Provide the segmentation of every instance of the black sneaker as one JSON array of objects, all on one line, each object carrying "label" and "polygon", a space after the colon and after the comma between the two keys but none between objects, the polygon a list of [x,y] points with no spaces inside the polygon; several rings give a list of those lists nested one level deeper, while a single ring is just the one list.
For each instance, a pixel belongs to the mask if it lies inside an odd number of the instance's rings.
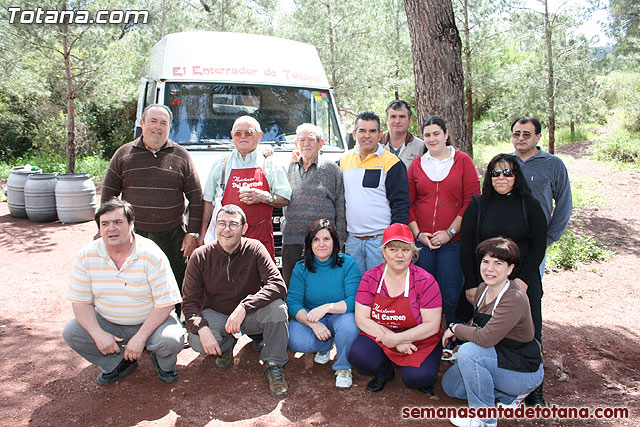
[{"label": "black sneaker", "polygon": [[395,377],[395,372],[393,372],[393,375],[389,378],[386,379],[378,377],[374,377],[367,385],[366,387],[366,391],[372,393],[377,393],[382,392],[387,382],[391,380]]},{"label": "black sneaker", "polygon": [[110,372],[106,373],[102,372],[98,375],[97,380],[100,384],[106,385],[114,383],[118,381],[136,369],[138,365],[138,361],[131,362],[127,360],[123,359],[116,367],[115,369]]},{"label": "black sneaker", "polygon": [[260,351],[263,349],[264,345],[263,335],[261,334],[258,334],[254,335],[248,335],[252,340],[252,349],[256,351]]},{"label": "black sneaker", "polygon": [[434,386],[432,385],[428,386],[427,386],[419,388],[418,390],[422,393],[429,396],[434,396]]},{"label": "black sneaker", "polygon": [[168,383],[172,383],[177,381],[178,375],[177,369],[171,372],[165,371],[160,368],[157,359],[156,353],[152,351],[151,356],[151,360],[156,369],[157,369],[158,377],[162,382]]},{"label": "black sneaker", "polygon": [[525,405],[528,407],[533,407],[537,406],[546,407],[546,403],[543,396],[543,384],[542,384],[529,394],[524,400]]},{"label": "black sneaker", "polygon": [[225,370],[233,367],[234,363],[233,350],[231,349],[224,352],[216,358],[215,365],[217,369]]}]

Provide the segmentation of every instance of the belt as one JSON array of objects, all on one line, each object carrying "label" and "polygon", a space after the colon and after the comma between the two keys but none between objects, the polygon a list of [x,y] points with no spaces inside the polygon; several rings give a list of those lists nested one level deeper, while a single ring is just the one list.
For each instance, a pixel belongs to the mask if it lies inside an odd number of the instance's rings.
[{"label": "belt", "polygon": [[354,237],[361,240],[367,240],[375,238],[379,238],[383,237],[383,234],[377,234],[379,235],[365,236],[352,236]]}]

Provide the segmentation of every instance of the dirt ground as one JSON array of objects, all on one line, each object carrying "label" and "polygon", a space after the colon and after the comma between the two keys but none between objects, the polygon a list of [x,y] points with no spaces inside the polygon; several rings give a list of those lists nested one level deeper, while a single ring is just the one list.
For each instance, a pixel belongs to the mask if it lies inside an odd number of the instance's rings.
[{"label": "dirt ground", "polygon": [[[66,347],[61,337],[62,326],[72,318],[71,306],[65,299],[68,277],[75,253],[95,234],[95,223],[64,225],[59,223],[39,224],[9,216],[6,201],[0,204],[0,283],[3,289],[0,299],[0,425],[5,426],[207,426],[229,425],[252,426],[340,426],[415,425],[415,421],[402,419],[402,407],[466,406],[464,402],[446,397],[437,382],[434,398],[406,388],[399,379],[390,382],[382,393],[374,396],[364,391],[368,378],[356,373],[352,390],[337,391],[329,366],[314,365],[312,355],[292,357],[284,372],[291,392],[284,400],[270,396],[257,356],[245,336],[235,348],[236,365],[229,371],[216,371],[213,358],[206,359],[187,348],[179,356],[179,381],[170,385],[159,382],[147,354],[136,371],[112,386],[99,386],[96,381],[98,370]],[[629,417],[615,420],[501,420],[500,425],[585,425],[640,426],[640,334],[636,325],[640,324],[640,284],[640,174],[618,171],[588,158],[591,142],[562,146],[557,152],[567,164],[574,188],[580,184],[591,197],[588,207],[576,207],[570,226],[578,233],[597,237],[616,253],[610,261],[579,266],[576,270],[545,274],[543,306],[544,325],[545,395],[548,403],[563,407],[628,407]],[[427,420],[427,425],[450,425],[447,420]],[[443,361],[441,374],[450,366]]]}]

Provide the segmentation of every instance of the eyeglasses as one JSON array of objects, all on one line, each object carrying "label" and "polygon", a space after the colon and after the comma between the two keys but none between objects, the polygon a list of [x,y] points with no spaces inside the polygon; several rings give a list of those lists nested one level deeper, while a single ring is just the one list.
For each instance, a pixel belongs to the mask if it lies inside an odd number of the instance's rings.
[{"label": "eyeglasses", "polygon": [[243,135],[249,137],[253,136],[256,132],[254,129],[249,129],[247,130],[234,130],[232,131],[232,135],[235,137],[242,137]]},{"label": "eyeglasses", "polygon": [[318,140],[315,135],[312,134],[308,136],[310,137],[304,138],[306,137],[298,138],[297,137],[297,142],[301,144],[301,145],[306,143],[307,144],[314,144],[318,142]]},{"label": "eyeglasses", "polygon": [[516,176],[513,170],[509,168],[505,168],[507,169],[493,169],[490,173],[491,178],[496,178],[500,176],[501,174],[508,178]]},{"label": "eyeglasses", "polygon": [[231,231],[235,231],[239,228],[241,224],[237,222],[231,222],[227,223],[223,221],[217,221],[215,225],[217,229],[221,230],[221,231],[228,227]]},{"label": "eyeglasses", "polygon": [[526,131],[524,132],[516,131],[512,133],[512,137],[515,139],[520,139],[521,136],[524,140],[526,140],[530,139],[533,135],[532,133]]}]

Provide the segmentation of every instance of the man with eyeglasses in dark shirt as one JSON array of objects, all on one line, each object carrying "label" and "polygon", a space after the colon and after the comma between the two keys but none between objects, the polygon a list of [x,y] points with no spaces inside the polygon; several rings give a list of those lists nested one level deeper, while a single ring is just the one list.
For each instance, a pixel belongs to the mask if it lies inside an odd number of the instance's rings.
[{"label": "man with eyeglasses in dark shirt", "polygon": [[[566,167],[560,158],[544,151],[538,146],[541,135],[541,124],[536,118],[524,116],[515,119],[511,126],[512,140],[515,150],[515,155],[533,195],[540,203],[547,221],[547,246],[561,238],[568,224],[572,210],[572,198],[570,184]],[[537,405],[545,406],[542,384],[526,397],[525,403],[532,406]],[[543,259],[540,268],[540,279],[544,272],[545,260]]]},{"label": "man with eyeglasses in dark shirt", "polygon": [[233,349],[237,339],[244,333],[251,335],[263,335],[264,345],[261,350],[261,359],[266,366],[265,375],[268,381],[271,394],[277,397],[285,397],[289,389],[281,371],[288,360],[287,350],[288,340],[288,314],[285,302],[287,291],[284,281],[275,264],[263,244],[254,239],[243,237],[248,228],[245,215],[241,208],[233,204],[227,204],[219,210],[214,221],[217,239],[214,243],[202,246],[195,250],[189,260],[185,275],[183,308],[192,349],[206,356],[217,356],[215,366],[219,369],[231,369],[234,363]]},{"label": "man with eyeglasses in dark shirt", "polygon": [[530,117],[519,117],[511,124],[512,140],[515,150],[515,154],[534,197],[540,202],[546,217],[548,225],[547,238],[547,246],[561,238],[568,224],[572,210],[572,198],[570,184],[566,167],[560,158],[541,149],[538,145],[541,135],[541,124],[537,119]]},{"label": "man with eyeglasses in dark shirt", "polygon": [[259,123],[255,118],[248,116],[240,116],[233,124],[231,135],[235,149],[227,156],[222,157],[213,164],[205,184],[203,196],[203,215],[199,244],[203,244],[207,230],[216,202],[223,206],[230,204],[238,205],[246,215],[248,227],[246,237],[255,238],[264,244],[271,256],[275,260],[275,247],[273,233],[272,216],[273,208],[287,206],[291,197],[291,189],[284,169],[275,163],[273,157],[265,157],[256,149],[263,134]]}]

